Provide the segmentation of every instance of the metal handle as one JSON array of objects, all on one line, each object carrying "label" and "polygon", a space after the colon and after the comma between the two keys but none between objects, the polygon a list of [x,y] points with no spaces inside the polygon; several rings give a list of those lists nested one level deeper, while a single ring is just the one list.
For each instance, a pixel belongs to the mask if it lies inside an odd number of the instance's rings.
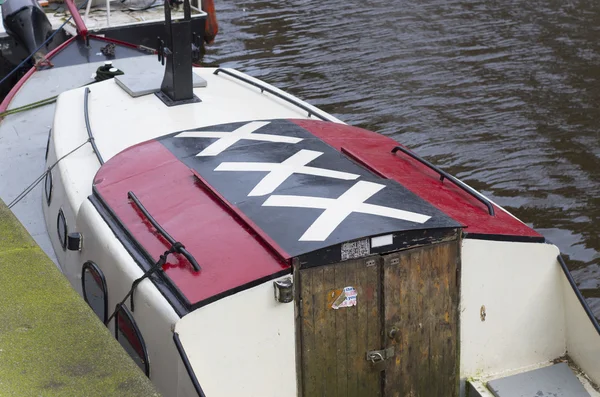
[{"label": "metal handle", "polygon": [[482,195],[471,188],[456,178],[424,159],[412,152],[400,146],[396,146],[390,151],[394,154],[398,151],[400,151],[407,155],[432,169],[440,175],[440,179],[443,183],[443,179],[447,179],[451,181],[457,186],[469,194],[482,203],[487,207],[490,216],[495,216],[494,208],[491,202],[486,198]]}]

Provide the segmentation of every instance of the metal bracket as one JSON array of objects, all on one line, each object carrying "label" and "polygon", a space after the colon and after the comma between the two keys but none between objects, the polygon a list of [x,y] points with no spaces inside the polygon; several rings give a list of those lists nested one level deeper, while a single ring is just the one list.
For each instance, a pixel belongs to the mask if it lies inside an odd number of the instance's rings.
[{"label": "metal bracket", "polygon": [[374,370],[381,371],[385,370],[385,360],[394,357],[395,353],[394,345],[385,349],[379,350],[369,351],[366,353],[366,357],[367,361],[370,361]]},{"label": "metal bracket", "polygon": [[379,350],[368,351],[366,354],[366,360],[375,363],[379,361],[382,361],[391,358],[395,356],[395,350],[394,346],[392,346],[385,349]]}]

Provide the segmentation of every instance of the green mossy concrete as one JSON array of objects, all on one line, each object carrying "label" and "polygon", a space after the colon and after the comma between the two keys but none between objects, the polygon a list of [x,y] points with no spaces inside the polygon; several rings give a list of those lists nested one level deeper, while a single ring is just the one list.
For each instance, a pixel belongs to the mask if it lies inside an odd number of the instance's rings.
[{"label": "green mossy concrete", "polygon": [[68,282],[52,262],[36,244],[6,206],[0,200],[0,397],[55,396],[159,396],[153,386],[78,294],[71,288]]}]

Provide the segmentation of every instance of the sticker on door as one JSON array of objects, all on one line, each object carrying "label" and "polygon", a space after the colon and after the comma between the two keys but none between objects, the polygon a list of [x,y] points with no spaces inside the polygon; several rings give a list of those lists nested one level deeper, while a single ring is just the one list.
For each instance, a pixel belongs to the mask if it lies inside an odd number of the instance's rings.
[{"label": "sticker on door", "polygon": [[328,304],[331,308],[336,310],[340,308],[356,306],[357,304],[357,293],[356,289],[352,286],[348,286],[341,289],[337,289],[329,291],[327,299]]}]

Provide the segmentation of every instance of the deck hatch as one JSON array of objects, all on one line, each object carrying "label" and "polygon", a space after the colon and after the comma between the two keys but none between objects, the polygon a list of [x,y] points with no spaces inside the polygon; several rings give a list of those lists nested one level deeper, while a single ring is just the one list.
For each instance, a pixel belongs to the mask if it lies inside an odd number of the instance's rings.
[{"label": "deck hatch", "polygon": [[[459,224],[396,182],[376,175],[352,161],[302,127],[288,120],[266,120],[262,121],[226,124],[180,132],[161,137],[159,141],[181,161],[196,172],[225,200],[227,205],[236,207],[293,258],[350,241],[406,231],[458,228]],[[323,128],[330,123],[314,122]],[[388,249],[394,250],[393,240]]]}]

